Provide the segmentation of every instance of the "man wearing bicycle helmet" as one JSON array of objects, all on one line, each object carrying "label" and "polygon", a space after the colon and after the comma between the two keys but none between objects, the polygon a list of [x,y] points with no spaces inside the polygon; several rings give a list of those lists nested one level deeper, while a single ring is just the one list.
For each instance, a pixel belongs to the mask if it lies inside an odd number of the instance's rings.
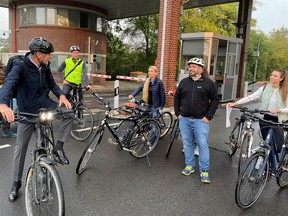
[{"label": "man wearing bicycle helmet", "polygon": [[179,118],[179,125],[182,137],[186,166],[181,173],[187,176],[194,172],[196,163],[193,152],[195,147],[193,144],[195,138],[199,149],[199,169],[201,181],[204,183],[210,183],[209,172],[209,167],[210,161],[208,141],[209,126],[209,122],[213,117],[217,109],[219,102],[219,100],[215,85],[213,81],[203,75],[204,63],[203,59],[199,58],[192,58],[187,63],[190,76],[184,79],[180,82],[175,95],[174,104],[175,115]]},{"label": "man wearing bicycle helmet", "polygon": [[[71,105],[59,87],[55,82],[53,78],[49,64],[54,48],[51,42],[41,37],[33,38],[29,44],[29,52],[25,54],[23,62],[17,61],[7,76],[0,93],[0,111],[6,121],[10,122],[14,122],[14,112],[5,104],[9,104],[12,90],[17,86],[17,91],[16,95],[19,112],[37,114],[40,108],[55,109],[61,105],[61,109],[71,109]],[[30,140],[34,129],[35,123],[20,121],[18,123],[16,143],[14,154],[13,181],[12,188],[8,197],[9,202],[15,201],[18,197],[18,192],[21,186],[21,182],[27,149]],[[68,164],[69,162],[63,151],[63,145],[69,137],[72,126],[73,118],[71,117],[62,119],[57,142],[54,148],[54,152],[61,164]],[[55,96],[59,98],[58,104],[49,97],[49,92],[52,91]]]},{"label": "man wearing bicycle helmet", "polygon": [[[62,62],[57,71],[58,75],[58,76],[63,82],[63,91],[67,98],[69,95],[71,91],[73,86],[78,86],[82,84],[83,81],[86,84],[88,88],[92,90],[92,85],[91,87],[90,81],[88,77],[87,72],[85,61],[79,58],[80,52],[80,47],[76,45],[72,45],[69,50],[71,53],[71,57]],[[64,78],[62,73],[64,70]]]}]

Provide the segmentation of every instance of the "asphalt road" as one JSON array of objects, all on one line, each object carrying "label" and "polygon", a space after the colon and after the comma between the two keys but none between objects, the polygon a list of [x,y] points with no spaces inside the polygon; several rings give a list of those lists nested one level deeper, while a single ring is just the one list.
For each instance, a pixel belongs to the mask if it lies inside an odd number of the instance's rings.
[{"label": "asphalt road", "polygon": [[[247,215],[251,216],[266,215],[287,215],[288,209],[288,187],[280,190],[274,178],[270,179],[257,203],[248,210],[240,210],[235,203],[234,193],[237,176],[237,156],[231,157],[227,154],[228,149],[224,143],[230,130],[225,128],[225,109],[220,107],[211,123],[209,140],[211,159],[211,166],[210,171],[211,183],[208,185],[201,183],[197,166],[196,172],[188,176],[184,176],[180,173],[184,165],[184,161],[180,137],[172,148],[169,158],[165,158],[165,153],[170,140],[168,136],[159,141],[158,145],[149,156],[152,168],[148,166],[146,158],[139,159],[133,158],[128,152],[120,151],[107,141],[110,136],[109,132],[105,132],[102,144],[93,157],[84,173],[79,177],[75,172],[76,167],[86,143],[76,141],[72,138],[64,146],[66,153],[70,160],[70,165],[57,167],[64,187],[66,210],[66,216],[147,216],[154,215],[160,216],[191,215],[200,216],[209,215],[216,216]],[[20,188],[20,195],[17,201],[10,203],[7,198],[11,184],[13,149],[15,145],[15,138],[0,138],[0,183],[0,216],[14,216],[25,215],[24,187]],[[28,148],[24,171],[27,171],[29,164],[31,147],[33,147],[33,140]],[[54,129],[57,137],[58,122],[55,122]],[[233,116],[238,116],[237,111],[233,111]],[[11,147],[1,148],[5,144]]]}]

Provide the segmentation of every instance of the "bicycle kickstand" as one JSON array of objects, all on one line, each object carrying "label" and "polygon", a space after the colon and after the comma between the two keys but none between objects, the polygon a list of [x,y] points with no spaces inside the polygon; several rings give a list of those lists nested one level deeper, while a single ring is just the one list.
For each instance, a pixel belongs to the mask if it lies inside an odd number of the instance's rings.
[{"label": "bicycle kickstand", "polygon": [[146,156],[148,165],[151,169],[152,168],[151,165],[150,160],[148,154]]}]

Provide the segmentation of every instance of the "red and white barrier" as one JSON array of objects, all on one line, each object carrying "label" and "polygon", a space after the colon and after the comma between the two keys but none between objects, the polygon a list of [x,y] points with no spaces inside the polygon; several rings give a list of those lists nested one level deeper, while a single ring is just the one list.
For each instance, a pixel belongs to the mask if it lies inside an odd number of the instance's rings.
[{"label": "red and white barrier", "polygon": [[117,75],[116,78],[119,79],[129,80],[136,81],[144,81],[147,79],[145,78],[131,77],[127,76],[123,76]]},{"label": "red and white barrier", "polygon": [[106,78],[111,79],[111,76],[109,75],[93,74],[88,74],[88,76],[97,77],[102,78]]}]

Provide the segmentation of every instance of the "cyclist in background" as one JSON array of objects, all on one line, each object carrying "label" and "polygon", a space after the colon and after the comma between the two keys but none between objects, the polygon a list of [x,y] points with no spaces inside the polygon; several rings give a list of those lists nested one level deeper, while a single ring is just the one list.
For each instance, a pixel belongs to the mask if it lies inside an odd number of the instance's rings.
[{"label": "cyclist in background", "polygon": [[[80,53],[80,49],[79,46],[74,45],[70,47],[71,57],[62,62],[57,71],[58,75],[58,76],[63,83],[63,92],[68,99],[69,96],[73,86],[78,86],[82,84],[82,80],[91,91],[93,89],[90,83],[90,81],[87,74],[87,70],[86,66],[85,61],[79,58]],[[64,70],[64,78],[62,73]]]},{"label": "cyclist in background", "polygon": [[148,70],[148,77],[143,84],[138,87],[132,94],[127,97],[131,99],[143,91],[142,96],[143,101],[148,104],[152,112],[153,117],[155,117],[159,115],[159,110],[163,110],[165,103],[165,99],[166,95],[165,94],[165,90],[163,82],[160,78],[157,77],[158,72],[158,68],[155,66],[150,66]]},{"label": "cyclist in background", "polygon": [[[5,104],[9,104],[12,90],[17,86],[18,90],[16,95],[18,108],[19,112],[35,114],[42,108],[55,109],[61,105],[61,109],[72,109],[71,105],[59,87],[55,82],[50,69],[49,62],[52,57],[52,52],[54,52],[54,48],[51,42],[41,37],[30,40],[29,47],[30,52],[26,53],[24,59],[25,63],[28,67],[28,70],[24,77],[24,66],[20,61],[16,62],[11,71],[7,76],[0,93],[0,111],[4,119],[9,122],[14,122],[14,111]],[[22,184],[21,182],[25,160],[28,145],[35,127],[35,123],[24,121],[19,121],[18,123],[16,143],[14,154],[13,181],[12,188],[7,199],[11,202],[14,201],[18,198],[18,192]],[[73,114],[68,117],[62,118],[57,141],[54,150],[55,155],[59,158],[59,163],[68,164],[69,162],[63,151],[63,145],[68,139],[72,128]],[[58,104],[49,97],[49,96],[50,90],[59,100]],[[19,82],[23,80],[24,78],[25,82]]]},{"label": "cyclist in background", "polygon": [[[288,120],[288,72],[285,70],[274,70],[270,76],[270,82],[265,86],[260,87],[257,91],[235,102],[228,103],[227,106],[231,107],[247,103],[261,98],[261,104],[259,110],[268,110],[271,112],[268,114],[264,114],[264,119],[269,120],[275,122],[282,122]],[[261,129],[261,133],[264,140],[265,140],[270,126],[266,123],[259,121],[259,124]],[[283,139],[283,133],[278,131],[283,129],[281,128],[277,128],[279,135],[274,137],[275,138],[274,142],[281,144],[281,140]]]},{"label": "cyclist in background", "polygon": [[195,171],[195,167],[196,161],[193,153],[194,149],[193,143],[195,138],[199,149],[199,168],[201,181],[204,183],[210,183],[209,171],[210,161],[210,157],[208,141],[209,127],[209,123],[218,108],[219,100],[215,85],[213,81],[203,75],[204,67],[204,61],[200,58],[191,58],[188,62],[189,77],[183,79],[179,84],[174,99],[174,106],[175,114],[179,120],[179,125],[181,133],[184,150],[185,160],[186,167],[180,172],[184,175],[189,175]]}]

